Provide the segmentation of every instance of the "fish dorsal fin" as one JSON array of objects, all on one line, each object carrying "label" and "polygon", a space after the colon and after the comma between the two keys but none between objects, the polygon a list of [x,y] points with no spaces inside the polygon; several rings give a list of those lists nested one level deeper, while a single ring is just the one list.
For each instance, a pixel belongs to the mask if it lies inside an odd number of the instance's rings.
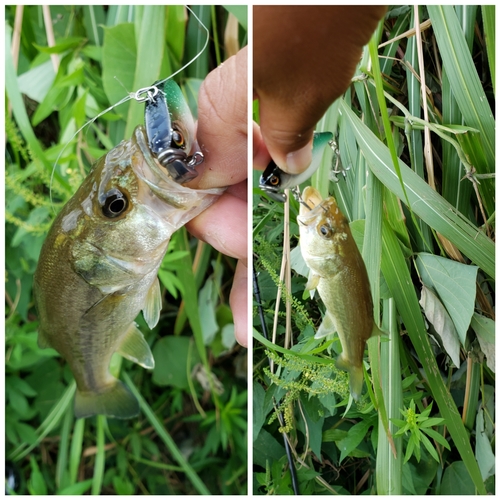
[{"label": "fish dorsal fin", "polygon": [[162,302],[160,286],[158,279],[159,278],[155,278],[150,288],[146,297],[146,301],[144,306],[142,310],[143,312],[143,316],[150,329],[154,328],[159,321],[160,313],[162,306]]},{"label": "fish dorsal fin", "polygon": [[309,274],[308,280],[305,289],[311,291],[317,288],[320,279],[320,275],[315,273],[311,270]]},{"label": "fish dorsal fin", "polygon": [[132,323],[125,336],[118,350],[119,354],[133,362],[137,363],[147,369],[153,369],[155,364],[153,356],[149,346],[135,323]]},{"label": "fish dorsal fin", "polygon": [[337,330],[333,317],[327,311],[317,332],[314,337],[316,339],[320,339],[329,335],[334,334]]}]

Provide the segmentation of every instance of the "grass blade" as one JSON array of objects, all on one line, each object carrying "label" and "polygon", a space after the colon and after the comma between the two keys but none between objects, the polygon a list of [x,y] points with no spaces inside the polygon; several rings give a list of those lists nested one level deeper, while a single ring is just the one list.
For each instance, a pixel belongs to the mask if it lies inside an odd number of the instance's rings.
[{"label": "grass blade", "polygon": [[182,468],[188,478],[199,493],[205,495],[210,495],[210,492],[191,466],[184,457],[177,446],[160,421],[156,416],[150,407],[143,398],[126,372],[123,375],[124,380],[134,395],[138,400],[141,408],[143,412],[176,461]]},{"label": "grass blade", "polygon": [[489,65],[493,88],[493,92],[495,93],[495,5],[481,5],[482,15],[485,34],[485,39],[488,57],[488,61]]},{"label": "grass blade", "polygon": [[[436,192],[429,185],[402,162],[399,161],[402,177],[413,212],[431,227],[453,243],[468,257],[491,277],[495,277],[495,245],[491,240]],[[376,137],[348,107],[341,101],[341,111],[350,123],[352,130],[356,137],[359,145],[372,171],[388,189],[404,201],[404,195],[388,149]]]},{"label": "grass blade", "polygon": [[[389,419],[401,417],[399,410],[403,408],[403,395],[401,379],[401,362],[399,352],[399,335],[396,309],[394,299],[384,300],[384,311],[383,330],[389,332],[391,342],[380,342],[380,364],[382,368],[382,387],[385,399],[388,403],[387,412]],[[379,430],[376,467],[377,491],[378,495],[399,495],[403,494],[402,483],[402,467],[403,463],[402,444],[402,437],[393,437],[398,428],[390,421],[389,428],[394,445],[390,442],[385,430],[385,426],[381,426],[381,417],[379,413]],[[396,451],[396,456],[394,456],[392,445]]]},{"label": "grass blade", "polygon": [[70,482],[71,486],[77,482],[78,471],[81,459],[84,432],[86,419],[83,418],[76,420],[73,430],[73,435],[70,448],[69,468]]},{"label": "grass blade", "polygon": [[21,445],[10,454],[9,458],[14,461],[18,461],[24,457],[32,450],[39,445],[42,440],[54,429],[68,409],[70,404],[72,403],[73,397],[76,391],[76,383],[73,381],[53,408],[44,421],[36,431],[38,435],[38,440],[29,446]]},{"label": "grass blade", "polygon": [[69,437],[73,420],[73,413],[70,407],[66,413],[63,423],[60,436],[60,441],[56,472],[56,480],[57,488],[61,489],[67,486],[68,472],[68,451]]},{"label": "grass blade", "polygon": [[102,486],[105,466],[105,435],[104,430],[106,423],[106,417],[102,415],[97,415],[97,428],[96,445],[97,449],[94,468],[94,472],[91,491],[91,495],[100,495]]},{"label": "grass blade", "polygon": [[[488,101],[485,94],[461,27],[456,14],[452,6],[428,5],[428,11],[434,28],[434,32],[440,51],[444,67],[447,72],[452,90],[467,125],[479,130],[481,134],[481,139],[487,160],[486,165],[487,171],[477,171],[482,174],[493,173],[495,166],[495,121]],[[495,210],[494,203],[494,183],[489,180],[480,184],[481,194],[489,215]]]}]

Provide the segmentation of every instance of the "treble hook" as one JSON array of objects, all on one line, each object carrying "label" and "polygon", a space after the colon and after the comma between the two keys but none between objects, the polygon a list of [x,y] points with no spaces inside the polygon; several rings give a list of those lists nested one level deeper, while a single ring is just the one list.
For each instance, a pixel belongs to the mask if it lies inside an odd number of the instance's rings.
[{"label": "treble hook", "polygon": [[302,199],[300,191],[298,186],[296,186],[290,189],[296,201],[300,204],[306,207],[307,209],[312,210],[312,207],[311,207]]}]

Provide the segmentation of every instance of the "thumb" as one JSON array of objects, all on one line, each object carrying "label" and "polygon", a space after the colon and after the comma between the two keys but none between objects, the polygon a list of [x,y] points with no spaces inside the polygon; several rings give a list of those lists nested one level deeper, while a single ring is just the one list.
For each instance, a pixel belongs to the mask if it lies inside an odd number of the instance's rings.
[{"label": "thumb", "polygon": [[264,92],[259,92],[259,117],[261,134],[270,155],[276,164],[283,170],[292,174],[304,171],[312,161],[312,147],[313,133],[316,125],[328,107],[329,103],[324,104],[308,101],[307,106],[302,106],[294,99],[295,105],[291,106],[289,102],[278,100],[273,96],[269,96]]}]

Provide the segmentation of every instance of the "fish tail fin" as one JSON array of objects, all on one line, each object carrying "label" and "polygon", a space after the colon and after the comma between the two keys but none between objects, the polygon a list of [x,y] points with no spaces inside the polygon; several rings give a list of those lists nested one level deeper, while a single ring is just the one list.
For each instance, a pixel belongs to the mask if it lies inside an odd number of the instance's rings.
[{"label": "fish tail fin", "polygon": [[139,414],[139,404],[136,398],[126,386],[121,381],[117,380],[105,391],[99,393],[93,392],[85,392],[77,390],[75,398],[75,418],[82,418],[100,414],[110,417],[125,419],[132,418]]},{"label": "fish tail fin", "polygon": [[363,366],[356,366],[351,363],[341,355],[336,359],[336,364],[337,368],[347,371],[349,374],[349,378],[350,392],[353,398],[358,402],[361,396],[364,378],[363,370]]}]

